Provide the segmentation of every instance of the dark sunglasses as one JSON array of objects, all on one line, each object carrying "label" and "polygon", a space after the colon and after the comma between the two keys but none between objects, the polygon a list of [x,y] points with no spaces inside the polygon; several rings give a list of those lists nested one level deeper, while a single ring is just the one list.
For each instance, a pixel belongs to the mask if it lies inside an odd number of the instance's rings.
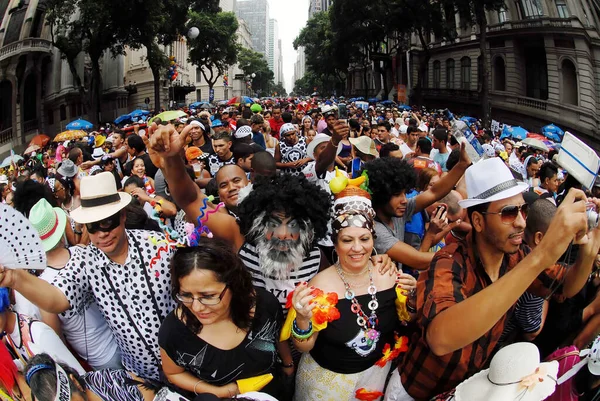
[{"label": "dark sunglasses", "polygon": [[111,216],[98,222],[86,223],[86,227],[89,234],[94,234],[99,231],[104,232],[109,232],[117,228],[120,224],[120,217],[121,213],[119,212]]},{"label": "dark sunglasses", "polygon": [[499,214],[501,218],[501,222],[508,225],[514,223],[520,212],[525,220],[527,217],[528,209],[529,205],[526,203],[519,206],[511,205],[503,207],[499,212],[481,212],[484,214]]}]

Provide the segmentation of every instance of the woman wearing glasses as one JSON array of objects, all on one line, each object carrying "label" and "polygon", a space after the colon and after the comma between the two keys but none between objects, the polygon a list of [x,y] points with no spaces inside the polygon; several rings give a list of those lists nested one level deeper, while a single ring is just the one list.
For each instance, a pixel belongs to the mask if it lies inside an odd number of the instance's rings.
[{"label": "woman wearing glasses", "polygon": [[[283,317],[281,308],[275,297],[268,291],[253,287],[251,277],[241,261],[229,246],[214,239],[202,238],[197,247],[179,248],[171,260],[172,293],[178,304],[175,310],[166,317],[159,331],[159,344],[161,348],[162,367],[167,379],[181,390],[182,394],[192,398],[195,394],[210,393],[222,398],[235,396],[240,393],[236,381],[274,372],[277,355],[277,342]],[[274,394],[275,383],[271,382],[263,391]]]}]

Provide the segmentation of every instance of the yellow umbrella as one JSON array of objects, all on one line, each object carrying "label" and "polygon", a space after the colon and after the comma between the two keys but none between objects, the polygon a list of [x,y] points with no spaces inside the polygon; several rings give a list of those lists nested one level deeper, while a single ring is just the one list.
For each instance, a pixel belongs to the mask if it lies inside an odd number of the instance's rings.
[{"label": "yellow umbrella", "polygon": [[56,137],[52,140],[55,142],[61,142],[69,140],[81,139],[87,135],[85,131],[79,130],[68,130],[70,131],[65,131],[55,136]]}]

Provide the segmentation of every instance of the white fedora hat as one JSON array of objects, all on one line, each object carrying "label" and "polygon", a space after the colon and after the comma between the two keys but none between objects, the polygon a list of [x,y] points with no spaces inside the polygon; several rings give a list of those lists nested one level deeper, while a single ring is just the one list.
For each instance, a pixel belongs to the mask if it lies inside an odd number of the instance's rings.
[{"label": "white fedora hat", "polygon": [[131,201],[131,195],[123,192],[117,192],[115,179],[112,173],[108,172],[104,172],[93,176],[82,177],[80,185],[80,190],[81,206],[71,212],[70,216],[78,223],[85,224],[100,221],[115,214],[128,205]]},{"label": "white fedora hat", "polygon": [[[312,159],[314,160],[314,152],[317,146],[323,143],[331,141],[331,137],[326,134],[320,133],[316,135],[315,136],[312,141],[308,144],[307,149],[307,156]],[[337,150],[337,151],[338,156],[342,149],[341,147],[341,143],[340,143]]]},{"label": "white fedora hat", "polygon": [[483,160],[473,165],[466,170],[465,178],[468,198],[459,202],[460,207],[467,208],[481,204],[509,198],[523,192],[528,189],[528,184],[515,179],[509,169],[501,158],[495,157],[489,159]]},{"label": "white fedora hat", "polygon": [[532,401],[542,401],[555,392],[559,365],[557,361],[541,363],[538,349],[534,344],[522,342],[509,345],[500,350],[493,358],[489,368],[478,373],[457,386],[455,394],[456,401],[505,401],[509,400]]}]

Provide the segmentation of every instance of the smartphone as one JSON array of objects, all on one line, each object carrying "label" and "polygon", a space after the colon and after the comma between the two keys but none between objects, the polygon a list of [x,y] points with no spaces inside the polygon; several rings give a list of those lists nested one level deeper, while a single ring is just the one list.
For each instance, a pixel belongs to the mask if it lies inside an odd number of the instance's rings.
[{"label": "smartphone", "polygon": [[440,215],[444,213],[445,212],[447,208],[446,205],[441,205],[437,207],[435,212],[434,215],[438,215],[438,211],[439,213],[441,210],[441,214]]},{"label": "smartphone", "polygon": [[338,111],[339,119],[343,120],[347,120],[348,118],[348,110],[346,106],[346,104],[340,103],[342,104],[338,104]]}]

